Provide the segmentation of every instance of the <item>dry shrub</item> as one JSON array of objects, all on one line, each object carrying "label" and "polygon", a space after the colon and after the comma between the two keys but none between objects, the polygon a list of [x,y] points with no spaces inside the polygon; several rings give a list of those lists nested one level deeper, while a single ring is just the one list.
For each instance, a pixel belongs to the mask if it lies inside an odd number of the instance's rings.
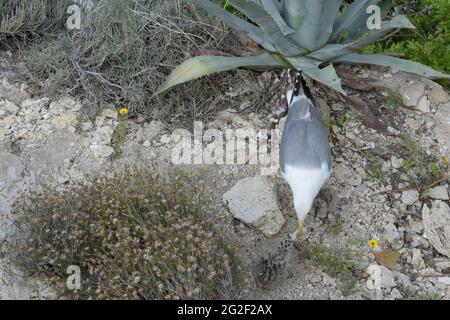
[{"label": "dry shrub", "polygon": [[67,7],[74,2],[70,0],[60,0],[56,1],[48,0],[0,0],[0,43],[12,40],[19,41],[25,41],[30,37],[36,37],[63,29]]},{"label": "dry shrub", "polygon": [[[238,298],[245,293],[249,283],[248,273],[233,252],[232,248],[210,222],[200,196],[201,192],[186,174],[171,174],[169,178],[147,172],[125,173],[110,179],[97,179],[89,186],[72,186],[61,192],[47,191],[25,195],[15,203],[13,210],[16,218],[16,261],[23,270],[33,274],[50,278],[56,286],[73,298],[112,299],[227,299]],[[81,289],[75,292],[64,289],[67,277],[67,268],[72,265],[80,267],[82,274]]]},{"label": "dry shrub", "polygon": [[130,117],[140,113],[148,119],[163,120],[170,127],[190,126],[194,120],[208,120],[218,111],[233,106],[238,107],[241,100],[224,95],[232,85],[242,81],[242,77],[252,77],[252,73],[247,71],[225,73],[200,79],[193,83],[180,86],[158,96],[153,95],[173,68],[189,57],[201,54],[209,54],[215,50],[230,51],[237,43],[221,23],[205,19],[204,12],[198,12],[190,1],[142,0],[95,0],[93,9],[82,16],[81,30],[68,30],[63,28],[60,32],[40,38],[23,51],[24,61],[21,70],[22,78],[52,97],[69,94],[83,100],[86,106],[86,114],[91,115],[106,104],[125,105],[130,111]]}]

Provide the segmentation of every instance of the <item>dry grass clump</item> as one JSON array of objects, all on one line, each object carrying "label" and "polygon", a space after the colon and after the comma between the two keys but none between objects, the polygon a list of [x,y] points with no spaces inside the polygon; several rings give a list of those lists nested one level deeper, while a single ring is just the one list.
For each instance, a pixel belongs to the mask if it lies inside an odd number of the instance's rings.
[{"label": "dry grass clump", "polygon": [[49,1],[51,0],[0,0],[0,43],[11,40],[24,41],[31,37],[39,36],[45,33],[53,32],[57,30],[61,30],[64,26],[67,7],[73,3],[73,1],[67,0]]},{"label": "dry grass clump", "polygon": [[209,20],[188,1],[184,0],[173,1],[159,0],[99,0],[93,2],[93,8],[82,16],[81,30],[68,30],[64,28],[52,36],[43,37],[22,51],[25,59],[21,69],[23,79],[34,84],[37,89],[45,91],[50,96],[70,94],[84,100],[84,104],[90,107],[88,111],[93,113],[106,104],[113,105],[125,105],[130,111],[131,118],[139,113],[150,119],[164,120],[171,127],[189,126],[194,120],[207,120],[217,112],[233,105],[238,107],[241,100],[224,95],[232,85],[242,80],[242,75],[253,75],[247,71],[240,71],[236,73],[225,73],[199,80],[191,84],[182,86],[160,95],[154,96],[156,90],[173,68],[190,56],[202,54],[210,54],[219,48],[225,52],[232,50],[237,41],[231,41],[231,35],[222,24]]},{"label": "dry grass clump", "polygon": [[[172,174],[170,179],[147,172],[130,173],[126,172],[111,179],[96,179],[90,186],[72,186],[61,192],[47,191],[25,195],[15,203],[13,211],[16,217],[16,261],[23,270],[35,275],[49,277],[62,292],[74,298],[85,299],[228,299],[241,297],[250,283],[244,268],[234,254],[232,249],[208,219],[198,190],[189,178],[180,174]],[[82,272],[80,291],[66,290],[67,268],[72,265],[79,266]]]}]

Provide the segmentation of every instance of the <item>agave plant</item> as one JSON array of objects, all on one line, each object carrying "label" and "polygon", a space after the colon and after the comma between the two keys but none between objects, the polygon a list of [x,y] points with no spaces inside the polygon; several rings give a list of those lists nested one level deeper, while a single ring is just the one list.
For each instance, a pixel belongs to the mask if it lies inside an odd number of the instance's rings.
[{"label": "agave plant", "polygon": [[345,94],[341,86],[341,82],[333,66],[340,63],[353,64],[370,64],[393,67],[399,70],[413,73],[430,78],[450,78],[450,75],[444,74],[419,63],[381,54],[362,55],[357,50],[384,37],[394,30],[399,28],[414,29],[412,23],[404,16],[398,15],[389,20],[382,21],[378,29],[369,29],[366,24],[371,14],[366,12],[370,5],[378,5],[384,18],[392,7],[392,0],[355,0],[345,8],[341,8],[342,0],[228,0],[228,2],[244,16],[245,20],[228,12],[211,0],[190,0],[195,4],[221,20],[229,26],[260,45],[266,52],[256,56],[231,57],[217,56],[200,56],[191,58],[175,68],[156,92],[160,93],[178,84],[216,72],[231,70],[242,67],[257,68],[290,68],[299,69],[312,78],[337,91]]}]

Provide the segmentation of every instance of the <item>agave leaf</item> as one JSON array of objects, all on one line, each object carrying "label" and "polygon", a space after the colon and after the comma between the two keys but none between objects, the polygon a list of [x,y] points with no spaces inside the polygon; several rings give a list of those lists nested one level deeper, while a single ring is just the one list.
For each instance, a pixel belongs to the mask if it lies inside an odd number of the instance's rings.
[{"label": "agave leaf", "polygon": [[282,5],[280,1],[281,0],[273,0],[274,4],[276,5],[277,9],[281,14],[282,12]]},{"label": "agave leaf", "polygon": [[[359,37],[364,34],[368,31],[367,24],[367,19],[371,16],[366,13],[367,5],[364,10],[361,14],[350,26],[346,31],[350,32],[349,33],[345,40],[345,43],[348,43]],[[392,0],[383,0],[377,3],[381,10],[381,16],[383,17],[392,9],[393,5]],[[369,3],[368,5],[373,4]]]},{"label": "agave leaf", "polygon": [[334,24],[333,30],[332,41],[336,42],[342,37],[345,32],[349,32],[354,29],[356,29],[356,24],[359,25],[361,20],[363,19],[366,14],[367,7],[370,5],[374,5],[378,4],[381,0],[356,0],[337,18]]},{"label": "agave leaf", "polygon": [[288,26],[281,15],[279,11],[279,9],[276,4],[277,0],[260,0],[261,4],[265,10],[272,18],[278,26],[283,35],[288,36],[286,35],[292,34],[296,31],[295,30]]},{"label": "agave leaf", "polygon": [[324,68],[319,68],[321,62],[309,58],[303,57],[297,58],[285,58],[296,70],[300,70],[305,73],[312,78],[337,91],[345,95],[346,94],[341,85],[341,80],[338,76],[332,64],[330,64]]},{"label": "agave leaf", "polygon": [[438,79],[443,78],[450,79],[450,75],[442,73],[420,63],[380,54],[364,55],[352,53],[338,58],[334,60],[334,62],[350,64],[370,64],[383,66],[387,66],[398,70],[416,74],[432,79]]},{"label": "agave leaf", "polygon": [[282,14],[285,20],[290,27],[296,30],[298,30],[302,24],[303,18],[306,12],[305,9],[305,0],[282,0],[281,5]]},{"label": "agave leaf", "polygon": [[[285,56],[295,56],[303,53],[306,51],[293,41],[284,36],[279,27],[270,14],[266,12],[266,10],[255,2],[251,0],[228,0],[229,3],[258,25],[263,31],[265,35],[269,38],[271,42],[278,50],[276,50]],[[277,14],[273,11],[278,9],[274,8],[272,9],[273,15]]]},{"label": "agave leaf", "polygon": [[333,26],[336,16],[341,4],[342,0],[304,0],[305,15],[304,16],[300,27],[294,37],[297,43],[298,43],[303,47],[310,51],[314,51],[323,46],[329,41],[333,30]]},{"label": "agave leaf", "polygon": [[241,67],[248,67],[269,68],[284,67],[289,66],[277,56],[267,53],[265,53],[257,56],[239,57],[209,56],[198,56],[187,60],[175,68],[158,89],[155,94],[159,94],[176,85],[208,75],[217,72],[232,70]]},{"label": "agave leaf", "polygon": [[204,9],[211,14],[215,16],[227,25],[232,28],[242,33],[249,38],[259,44],[263,47],[268,51],[272,52],[276,51],[275,47],[271,44],[269,40],[262,30],[258,27],[228,12],[220,7],[209,0],[192,0],[195,4]]},{"label": "agave leaf", "polygon": [[320,49],[308,55],[310,57],[317,60],[324,61],[328,61],[334,58],[348,54],[355,50],[365,46],[378,40],[391,31],[398,28],[404,28],[415,29],[414,25],[404,16],[400,15],[395,17],[389,21],[383,21],[380,29],[378,29],[371,31],[364,36],[357,40],[348,44],[331,44],[327,45]]}]

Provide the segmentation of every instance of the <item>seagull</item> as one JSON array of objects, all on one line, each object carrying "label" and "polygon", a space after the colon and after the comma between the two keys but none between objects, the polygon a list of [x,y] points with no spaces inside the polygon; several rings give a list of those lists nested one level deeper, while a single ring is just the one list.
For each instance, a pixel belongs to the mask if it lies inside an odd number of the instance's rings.
[{"label": "seagull", "polygon": [[330,176],[332,167],[332,159],[330,147],[326,130],[323,125],[320,115],[310,91],[302,77],[301,71],[299,69],[296,74],[296,78],[293,90],[289,90],[287,96],[289,108],[286,122],[283,131],[280,148],[280,165],[282,176],[290,186],[293,196],[294,206],[298,221],[298,225],[297,229],[292,236],[293,240],[300,239],[302,234],[304,221],[312,206],[314,200],[320,190]]}]

